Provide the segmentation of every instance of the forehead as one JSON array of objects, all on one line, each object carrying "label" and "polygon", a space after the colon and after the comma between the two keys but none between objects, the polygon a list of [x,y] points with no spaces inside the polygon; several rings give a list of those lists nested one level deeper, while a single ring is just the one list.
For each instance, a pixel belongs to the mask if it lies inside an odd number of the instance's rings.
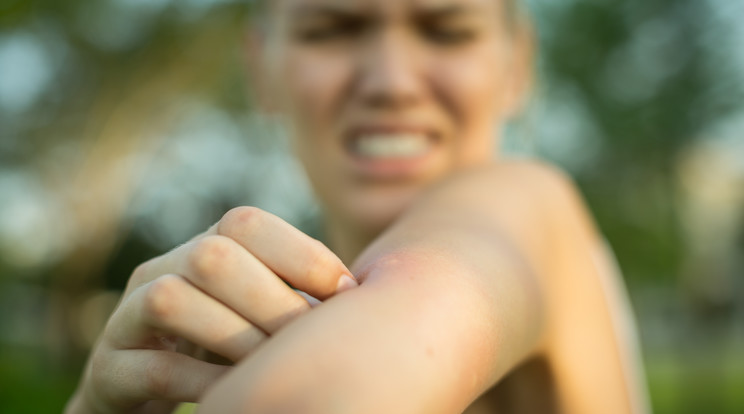
[{"label": "forehead", "polygon": [[342,10],[357,14],[371,13],[385,15],[390,15],[433,10],[450,9],[459,9],[479,11],[492,10],[502,3],[509,0],[284,0],[276,1],[271,2],[276,6],[275,10],[281,13],[287,13],[294,14],[305,10],[322,9]]}]

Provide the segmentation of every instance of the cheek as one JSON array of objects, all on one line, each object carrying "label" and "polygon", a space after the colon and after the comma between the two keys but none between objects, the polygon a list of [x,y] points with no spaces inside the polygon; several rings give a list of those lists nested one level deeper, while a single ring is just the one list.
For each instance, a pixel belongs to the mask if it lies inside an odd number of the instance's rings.
[{"label": "cheek", "polygon": [[350,75],[350,65],[347,60],[331,56],[320,56],[314,54],[298,51],[290,54],[284,63],[279,87],[287,92],[284,103],[287,113],[297,126],[299,131],[316,132],[324,135],[328,133],[327,128],[332,127],[334,119],[339,117],[334,112],[339,106],[338,102]]},{"label": "cheek", "polygon": [[503,109],[502,104],[507,92],[509,81],[504,63],[498,58],[498,54],[494,52],[483,56],[475,56],[442,60],[436,76],[440,89],[450,103],[460,122],[472,123],[486,120],[490,123]]},{"label": "cheek", "polygon": [[493,130],[497,123],[505,117],[505,100],[508,95],[509,78],[504,61],[498,52],[482,51],[471,55],[448,59],[440,59],[435,72],[435,80],[440,95],[453,119],[458,151],[458,160],[462,163],[473,163],[490,159],[493,148]]},{"label": "cheek", "polygon": [[282,91],[282,111],[291,125],[294,151],[301,162],[317,194],[325,204],[336,204],[335,199],[341,185],[341,177],[338,172],[343,156],[338,140],[339,123],[343,120],[343,96],[351,76],[351,65],[348,59],[294,50],[288,53],[278,67],[277,90]]}]

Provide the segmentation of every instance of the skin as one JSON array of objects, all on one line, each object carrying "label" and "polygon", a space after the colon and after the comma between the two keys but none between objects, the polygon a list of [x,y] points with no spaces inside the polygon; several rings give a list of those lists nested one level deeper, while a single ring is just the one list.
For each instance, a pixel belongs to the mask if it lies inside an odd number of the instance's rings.
[{"label": "skin", "polygon": [[[294,147],[324,207],[331,250],[272,215],[253,208],[234,209],[207,232],[167,254],[143,264],[134,273],[120,303],[99,340],[67,412],[170,412],[176,402],[201,401],[200,412],[301,413],[393,413],[518,412],[622,413],[645,412],[645,398],[634,371],[632,331],[622,330],[627,314],[615,269],[570,179],[552,167],[533,162],[493,160],[494,147],[500,126],[517,111],[529,87],[532,50],[528,27],[508,21],[501,3],[490,0],[285,0],[271,2],[268,27],[250,42],[252,69],[265,108],[283,115],[294,132]],[[427,154],[392,171],[380,163],[360,162],[347,147],[364,133],[394,130],[422,133],[431,138]],[[230,361],[224,366],[202,356],[205,349]],[[323,301],[318,302],[287,287],[283,280]],[[354,274],[356,283],[342,276]]]},{"label": "skin", "polygon": [[[233,209],[206,232],[166,254],[142,264],[134,271],[118,306],[110,318],[90,357],[78,389],[65,410],[69,413],[153,413],[170,412],[178,402],[196,402],[207,388],[230,369],[228,365],[246,358],[271,335],[289,321],[310,310],[310,304],[304,297],[288,287],[285,281],[317,298],[326,298],[357,285],[345,265],[326,247],[273,215],[251,207]],[[225,359],[218,364],[204,356],[208,351]]]},{"label": "skin", "polygon": [[[526,45],[516,44],[503,23],[506,18],[497,2],[487,0],[456,2],[426,1],[326,1],[272,1],[274,19],[268,42],[257,47],[271,50],[252,52],[264,66],[254,71],[270,74],[263,79],[264,91],[281,114],[287,115],[295,131],[295,150],[306,169],[315,190],[332,220],[327,221],[333,246],[355,246],[347,251],[337,251],[348,262],[427,188],[452,172],[491,161],[499,125],[516,111],[528,80]],[[408,179],[384,182],[355,174],[340,143],[349,132],[366,126],[392,124],[429,128],[437,134],[441,144],[426,170]],[[326,32],[329,38],[314,41],[306,39]],[[334,13],[323,12],[330,7]]]}]

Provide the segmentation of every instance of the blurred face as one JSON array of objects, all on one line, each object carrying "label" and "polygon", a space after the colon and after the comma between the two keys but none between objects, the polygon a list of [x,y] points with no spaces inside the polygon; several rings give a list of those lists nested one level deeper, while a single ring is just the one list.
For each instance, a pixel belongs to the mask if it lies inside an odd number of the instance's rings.
[{"label": "blurred face", "polygon": [[508,26],[501,0],[273,0],[270,29],[264,44],[266,93],[278,111],[287,116],[293,133],[295,150],[331,220],[356,228],[377,231],[384,227],[429,186],[454,172],[488,162],[493,157],[496,131],[513,109],[519,91],[518,78],[514,38]]}]

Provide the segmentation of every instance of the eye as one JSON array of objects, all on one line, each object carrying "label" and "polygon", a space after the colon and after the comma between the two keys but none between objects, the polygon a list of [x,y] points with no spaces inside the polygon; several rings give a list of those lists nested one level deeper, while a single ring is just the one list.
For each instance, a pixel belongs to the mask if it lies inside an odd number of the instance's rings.
[{"label": "eye", "polygon": [[434,25],[430,26],[426,26],[422,28],[423,35],[430,41],[440,45],[449,46],[464,45],[476,39],[477,35],[477,31],[471,28],[453,27],[448,27]]},{"label": "eye", "polygon": [[363,32],[363,26],[353,21],[336,21],[334,22],[325,22],[314,24],[309,24],[303,27],[298,28],[295,34],[297,39],[304,43],[320,43],[350,40],[357,37]]}]

